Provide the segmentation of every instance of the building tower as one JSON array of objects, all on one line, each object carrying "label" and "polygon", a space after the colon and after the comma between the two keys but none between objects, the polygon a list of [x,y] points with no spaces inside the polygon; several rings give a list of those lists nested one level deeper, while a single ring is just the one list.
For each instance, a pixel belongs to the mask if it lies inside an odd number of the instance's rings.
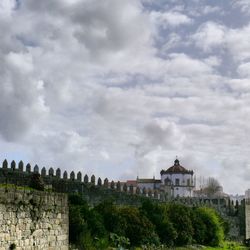
[{"label": "building tower", "polygon": [[195,188],[194,177],[193,178],[194,172],[192,171],[187,169],[180,165],[180,163],[178,159],[174,160],[174,165],[170,167],[166,170],[161,170],[160,175],[161,173],[161,190],[167,194],[167,196],[174,197],[192,197],[194,188]]}]

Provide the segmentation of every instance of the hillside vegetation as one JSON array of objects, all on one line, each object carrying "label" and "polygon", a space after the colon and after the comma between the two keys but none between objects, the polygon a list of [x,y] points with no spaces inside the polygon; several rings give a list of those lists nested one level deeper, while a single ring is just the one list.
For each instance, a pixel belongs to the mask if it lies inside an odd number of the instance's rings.
[{"label": "hillside vegetation", "polygon": [[110,201],[106,201],[92,208],[78,195],[69,195],[70,207],[69,206],[70,233],[70,243],[80,249],[107,249],[110,247],[132,249],[162,249],[185,246],[193,244],[215,247],[222,245],[226,233],[228,229],[228,224],[219,216],[215,210],[207,207],[188,207],[183,205],[171,203],[165,204],[157,204],[150,201],[145,201],[140,207],[122,206],[117,206]]}]

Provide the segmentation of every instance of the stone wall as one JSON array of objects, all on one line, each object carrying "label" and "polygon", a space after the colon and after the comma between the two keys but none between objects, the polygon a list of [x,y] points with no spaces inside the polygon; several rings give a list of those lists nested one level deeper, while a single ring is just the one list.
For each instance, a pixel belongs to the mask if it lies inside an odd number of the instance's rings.
[{"label": "stone wall", "polygon": [[[240,219],[239,225],[243,224],[242,219],[245,223],[245,217],[239,218],[237,214],[238,211],[228,198],[222,198],[216,197],[212,198],[196,197],[189,198],[185,197],[175,198],[168,196],[168,191],[167,193],[161,190],[155,190],[148,188],[141,188],[137,186],[136,188],[128,183],[119,181],[115,182],[106,178],[104,180],[94,175],[89,176],[81,172],[76,173],[72,170],[69,174],[67,171],[63,171],[59,168],[55,169],[51,168],[47,169],[45,167],[40,168],[36,165],[32,167],[29,163],[25,165],[21,160],[17,165],[15,161],[13,161],[9,164],[5,159],[0,167],[0,183],[5,184],[12,184],[15,186],[29,186],[33,173],[39,173],[47,187],[54,192],[65,193],[79,193],[85,198],[89,205],[94,206],[105,200],[112,200],[117,205],[128,205],[139,206],[144,200],[149,198],[155,202],[176,202],[188,205],[189,206],[209,206],[215,208],[222,216],[238,217],[236,218],[232,218],[232,221]],[[239,233],[241,236],[245,234],[245,230],[242,230],[243,226],[240,226],[240,232],[232,233],[229,237],[238,237]],[[233,229],[232,232],[236,232],[238,230]],[[235,227],[233,222],[233,227]]]},{"label": "stone wall", "polygon": [[245,235],[245,239],[249,241],[250,241],[250,190],[247,190],[245,194],[245,221],[245,229],[246,227]]},{"label": "stone wall", "polygon": [[68,250],[68,202],[67,195],[54,193],[35,191],[23,188],[24,189],[19,189],[8,187],[0,187],[0,250],[14,249],[19,250],[43,249],[44,250]]}]

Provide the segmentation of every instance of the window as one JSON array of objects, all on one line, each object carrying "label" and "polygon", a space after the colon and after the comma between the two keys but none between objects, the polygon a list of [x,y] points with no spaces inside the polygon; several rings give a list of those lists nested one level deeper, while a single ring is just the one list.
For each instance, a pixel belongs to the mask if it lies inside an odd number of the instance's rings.
[{"label": "window", "polygon": [[175,180],[175,185],[178,186],[180,185],[180,181],[177,177]]},{"label": "window", "polygon": [[187,186],[190,186],[190,179],[188,179],[187,182]]},{"label": "window", "polygon": [[165,185],[170,186],[171,184],[171,180],[167,177],[165,180]]}]

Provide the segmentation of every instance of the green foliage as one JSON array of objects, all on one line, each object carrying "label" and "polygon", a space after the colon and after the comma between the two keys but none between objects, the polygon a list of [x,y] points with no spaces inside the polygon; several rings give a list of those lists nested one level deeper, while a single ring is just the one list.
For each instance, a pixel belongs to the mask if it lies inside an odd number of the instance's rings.
[{"label": "green foliage", "polygon": [[174,242],[177,237],[177,233],[173,225],[170,221],[166,212],[166,207],[161,205],[155,204],[154,204],[149,200],[148,200],[143,203],[141,208],[141,212],[144,213],[147,218],[155,225],[156,231],[159,237],[161,242],[169,246],[173,246]]},{"label": "green foliage", "polygon": [[43,180],[40,174],[38,173],[33,173],[31,176],[29,186],[34,189],[42,191],[44,191],[44,187],[45,185]]},{"label": "green foliage", "polygon": [[205,244],[205,240],[206,236],[207,227],[203,220],[201,215],[199,211],[195,206],[192,211],[191,216],[193,227],[194,232],[193,237],[194,244],[195,243],[202,244]]},{"label": "green foliage", "polygon": [[81,250],[96,250],[93,240],[93,238],[89,231],[85,231],[87,232],[82,232],[79,236],[79,238],[77,243],[77,247]]},{"label": "green foliage", "polygon": [[95,211],[101,215],[103,220],[104,226],[108,232],[116,233],[118,235],[125,236],[125,229],[124,225],[127,223],[121,215],[118,208],[117,207],[113,205],[112,201],[104,201],[104,202],[99,204],[98,206],[94,208]]},{"label": "green foliage", "polygon": [[95,245],[96,249],[101,250],[107,250],[110,244],[109,239],[107,238],[101,238],[95,237],[94,240]]},{"label": "green foliage", "polygon": [[74,206],[74,205],[69,207],[69,239],[70,243],[77,245],[79,243],[81,235],[83,235],[87,230],[87,225],[83,217],[82,212],[83,211],[80,206]]},{"label": "green foliage", "polygon": [[192,241],[193,231],[193,227],[192,222],[190,216],[190,208],[187,207],[183,205],[177,204],[171,204],[169,205],[168,205],[166,210],[167,210],[168,217],[170,221],[175,229],[177,233],[177,236],[175,240],[174,239],[174,244],[178,246],[190,244]]},{"label": "green foliage", "polygon": [[69,202],[69,203],[71,206],[74,205],[81,205],[85,207],[87,210],[88,208],[87,202],[80,196],[82,195],[76,194],[69,194],[68,198]]},{"label": "green foliage", "polygon": [[213,209],[204,207],[200,208],[191,208],[183,205],[177,204],[169,204],[161,205],[153,203],[151,201],[147,201],[142,204],[141,210],[147,217],[156,227],[156,231],[160,239],[161,243],[170,246],[178,246],[185,245],[193,243],[215,246],[221,244],[224,237],[224,232],[228,231],[228,223],[223,220]]},{"label": "green foliage", "polygon": [[75,245],[81,249],[96,249],[96,246],[98,246],[98,249],[102,249],[101,246],[105,245],[104,250],[106,246],[104,243],[107,236],[107,232],[104,225],[101,215],[92,209],[90,209],[86,202],[82,198],[80,195],[70,195],[69,198],[70,205],[69,208],[69,239],[70,243]]},{"label": "green foliage", "polygon": [[205,234],[202,243],[206,245],[217,246],[223,242],[224,236],[223,226],[221,222],[220,218],[217,213],[213,209],[205,207],[199,207],[201,208],[197,208],[197,216],[199,216],[205,227]]},{"label": "green foliage", "polygon": [[89,229],[91,234],[92,235],[99,238],[102,237],[107,237],[107,232],[104,226],[104,223],[101,215],[95,211],[90,209],[86,215],[86,219],[88,226]]},{"label": "green foliage", "polygon": [[170,247],[179,246],[183,246],[194,243],[199,244],[213,246],[217,246],[221,244],[223,240],[227,225],[213,209],[205,207],[193,208],[178,204],[159,204],[148,201],[144,202],[140,208],[125,206],[120,207],[116,206],[110,201],[105,201],[94,208],[90,208],[80,195],[76,195],[69,196],[70,206],[70,241],[80,249],[106,249],[110,246],[121,248],[141,246],[147,249],[157,249],[157,245],[161,248],[160,243]]},{"label": "green foliage", "polygon": [[148,243],[153,244],[159,244],[159,240],[158,236],[155,232],[155,228],[154,226],[147,217],[140,213],[140,212],[137,208],[133,207],[122,207],[119,212],[121,216],[126,223],[124,224],[125,236],[130,239],[132,245],[136,245],[135,246]]},{"label": "green foliage", "polygon": [[127,238],[123,236],[120,236],[114,233],[110,233],[110,238],[112,246],[116,247],[120,249],[121,248],[125,248],[130,246],[130,240]]},{"label": "green foliage", "polygon": [[114,206],[112,202],[106,201],[97,206],[95,210],[102,215],[104,223],[106,230],[117,235],[122,236],[129,238],[132,245],[139,245],[143,243],[148,243],[148,242],[157,244],[159,243],[159,239],[156,233],[155,234],[154,226],[147,217],[140,213],[139,208],[131,207],[123,207],[119,208]]}]

